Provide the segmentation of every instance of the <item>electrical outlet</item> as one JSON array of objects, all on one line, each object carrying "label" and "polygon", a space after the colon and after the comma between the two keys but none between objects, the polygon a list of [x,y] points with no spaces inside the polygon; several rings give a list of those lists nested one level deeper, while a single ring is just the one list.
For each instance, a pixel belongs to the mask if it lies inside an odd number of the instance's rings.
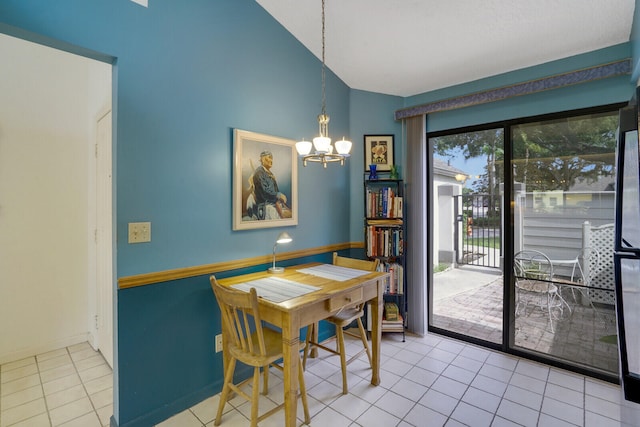
[{"label": "electrical outlet", "polygon": [[151,242],[151,222],[138,222],[136,223],[128,223],[128,243],[136,243]]},{"label": "electrical outlet", "polygon": [[222,333],[215,336],[215,352],[217,353],[222,351],[223,347]]}]

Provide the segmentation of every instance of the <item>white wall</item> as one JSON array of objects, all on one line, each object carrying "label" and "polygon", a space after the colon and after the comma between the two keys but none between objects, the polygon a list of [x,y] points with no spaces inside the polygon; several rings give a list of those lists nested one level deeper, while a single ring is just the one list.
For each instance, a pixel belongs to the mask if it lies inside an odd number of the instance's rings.
[{"label": "white wall", "polygon": [[106,108],[104,96],[98,96],[89,83],[95,80],[95,73],[107,73],[110,83],[110,66],[91,60],[0,34],[0,56],[3,64],[0,71],[0,364],[9,361],[87,340],[91,315],[89,287],[91,279],[89,252],[89,203],[93,189],[89,178],[93,171],[90,161],[93,148],[97,110]]},{"label": "white wall", "polygon": [[[433,177],[432,196],[433,216],[434,232],[432,237],[433,243],[432,263],[435,267],[441,262],[450,262],[446,259],[440,260],[441,251],[451,252],[454,248],[451,246],[454,244],[453,203],[453,193],[447,201],[447,197],[439,197],[439,186],[448,186],[455,187],[457,190],[450,190],[457,195],[461,194],[462,190],[462,186],[452,177],[448,177],[434,173]],[[447,208],[443,213],[441,203],[446,203],[448,201]],[[447,258],[452,255],[449,254],[444,257]]]}]

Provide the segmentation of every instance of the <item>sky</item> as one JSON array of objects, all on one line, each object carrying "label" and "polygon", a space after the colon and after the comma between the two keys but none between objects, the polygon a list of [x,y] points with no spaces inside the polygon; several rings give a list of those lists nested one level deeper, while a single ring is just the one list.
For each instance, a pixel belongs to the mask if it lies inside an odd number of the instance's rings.
[{"label": "sky", "polygon": [[465,184],[465,187],[471,188],[473,182],[477,179],[476,176],[481,175],[485,173],[485,167],[487,162],[486,157],[476,157],[465,160],[462,154],[456,153],[457,154],[454,158],[442,157],[434,154],[435,157],[445,162],[449,162],[450,165],[459,169],[472,176],[472,178],[467,180]]}]

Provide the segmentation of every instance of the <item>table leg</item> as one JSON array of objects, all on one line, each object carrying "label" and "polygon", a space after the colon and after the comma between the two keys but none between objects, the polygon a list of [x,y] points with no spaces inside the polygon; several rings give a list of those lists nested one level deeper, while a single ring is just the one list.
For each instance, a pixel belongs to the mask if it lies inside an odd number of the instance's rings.
[{"label": "table leg", "polygon": [[[312,342],[318,343],[319,331],[319,322],[315,322],[314,325],[313,333],[311,339]],[[313,346],[310,353],[310,358],[314,358],[318,357],[318,348],[315,346]]]},{"label": "table leg", "polygon": [[377,296],[371,300],[372,320],[372,329],[371,333],[372,349],[371,347],[372,355],[372,375],[371,384],[376,386],[380,384],[380,355],[381,333],[381,323],[383,315],[383,281],[379,280],[377,283]]},{"label": "table leg", "polygon": [[299,337],[300,331],[299,318],[293,313],[287,315],[283,322],[282,332],[283,350],[284,382],[284,397],[285,427],[295,427],[297,423],[296,418],[297,402],[298,380],[298,363],[300,363],[299,348],[300,342]]}]

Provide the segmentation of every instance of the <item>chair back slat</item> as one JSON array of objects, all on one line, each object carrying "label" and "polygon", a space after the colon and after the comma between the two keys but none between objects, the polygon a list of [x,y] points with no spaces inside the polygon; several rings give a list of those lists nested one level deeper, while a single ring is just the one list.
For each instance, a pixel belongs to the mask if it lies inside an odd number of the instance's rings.
[{"label": "chair back slat", "polygon": [[517,252],[514,256],[514,274],[516,278],[531,279],[542,281],[551,281],[553,278],[553,265],[549,258],[542,252],[535,250],[525,250]]},{"label": "chair back slat", "polygon": [[369,271],[376,271],[379,264],[379,259],[371,260],[364,260],[346,257],[339,256],[336,251],[333,254],[333,264],[339,266],[357,269]]},{"label": "chair back slat", "polygon": [[[210,276],[211,285],[222,314],[222,324],[223,330],[229,340],[228,344],[232,350],[243,352],[253,356],[266,356],[266,348],[263,334],[262,323],[259,310],[257,293],[255,288],[251,288],[249,293],[219,285],[214,276]],[[257,347],[252,336],[254,334],[257,341]]]}]

